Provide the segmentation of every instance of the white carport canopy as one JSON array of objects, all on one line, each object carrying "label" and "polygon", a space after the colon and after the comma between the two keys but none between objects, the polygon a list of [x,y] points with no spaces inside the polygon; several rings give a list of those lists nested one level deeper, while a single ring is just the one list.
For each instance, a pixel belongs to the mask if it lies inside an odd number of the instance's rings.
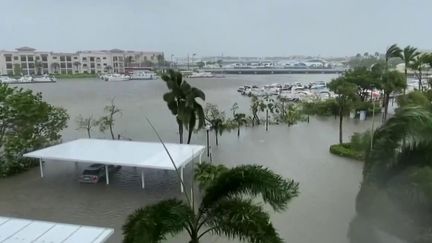
[{"label": "white carport canopy", "polygon": [[[44,177],[43,160],[52,160],[62,162],[100,163],[105,165],[106,179],[106,183],[109,184],[109,180],[108,165],[114,165],[144,168],[148,168],[168,170],[176,170],[161,143],[143,142],[116,140],[88,139],[79,139],[76,140],[52,146],[25,154],[24,157],[36,158],[40,159],[40,167],[41,177]],[[206,147],[199,145],[191,145],[166,143],[166,146],[177,168],[180,168],[181,178],[183,181],[183,170],[184,166],[198,156],[201,163],[201,155]],[[144,171],[141,169],[141,176],[142,186],[144,189]],[[182,185],[180,190],[184,191]]]},{"label": "white carport canopy", "polygon": [[4,217],[0,217],[0,242],[9,243],[78,243],[103,243],[113,234],[114,230],[110,228],[104,228],[88,226],[67,224],[51,222],[23,219]]}]

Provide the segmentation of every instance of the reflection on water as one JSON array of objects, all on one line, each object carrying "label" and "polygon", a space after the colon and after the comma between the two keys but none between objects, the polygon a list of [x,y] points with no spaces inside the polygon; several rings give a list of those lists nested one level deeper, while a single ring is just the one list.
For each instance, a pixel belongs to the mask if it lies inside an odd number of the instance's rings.
[{"label": "reflection on water", "polygon": [[[328,152],[329,145],[338,142],[338,123],[333,117],[322,119],[311,119],[309,123],[304,123],[289,127],[281,125],[271,127],[267,133],[263,127],[243,128],[241,137],[237,138],[236,133],[225,133],[220,139],[220,146],[215,148],[213,135],[211,138],[213,159],[217,163],[223,163],[229,166],[250,163],[258,163],[267,166],[285,176],[290,177],[300,182],[300,196],[292,201],[287,211],[273,216],[273,221],[283,238],[290,242],[297,243],[321,242],[326,243],[347,242],[346,234],[349,223],[354,214],[355,197],[358,191],[361,178],[361,163],[332,156]],[[0,215],[12,216],[110,227],[114,227],[116,231],[110,242],[121,242],[121,228],[126,216],[138,207],[172,197],[181,197],[180,187],[174,172],[145,169],[146,190],[140,190],[140,169],[125,168],[111,177],[109,187],[103,182],[96,184],[81,184],[77,182],[78,177],[85,165],[48,161],[46,168],[46,178],[40,179],[38,168],[10,178],[0,180]],[[53,84],[21,85],[43,93],[46,100],[51,103],[66,108],[71,116],[69,126],[64,132],[64,141],[85,136],[85,132],[76,130],[74,119],[78,114],[100,116],[104,107],[114,96],[116,104],[122,109],[122,115],[116,122],[115,132],[135,140],[150,141],[158,141],[145,120],[145,116],[149,117],[166,141],[177,142],[177,126],[161,97],[166,90],[165,84],[161,80],[146,81],[108,82],[84,80],[63,80]],[[242,76],[238,75],[220,79],[194,79],[189,81],[205,91],[208,102],[215,103],[230,113],[229,109],[234,102],[238,102],[242,111],[249,112],[249,98],[240,96],[236,91],[238,86],[248,84],[257,84],[295,82],[328,81],[336,75],[262,75]],[[345,120],[345,138],[349,137],[353,131],[362,131],[370,127],[369,122]],[[205,144],[205,133],[198,133],[193,135],[192,143]],[[185,242],[185,235],[181,235],[168,242]],[[191,166],[185,170],[185,179],[191,181]],[[226,240],[214,237],[206,241],[213,242],[230,242]],[[109,137],[94,130],[95,137]]]}]

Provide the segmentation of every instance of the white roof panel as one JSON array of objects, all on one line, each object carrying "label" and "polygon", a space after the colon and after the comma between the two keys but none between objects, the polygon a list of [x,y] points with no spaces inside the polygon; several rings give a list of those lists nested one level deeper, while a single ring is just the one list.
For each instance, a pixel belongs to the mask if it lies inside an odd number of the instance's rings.
[{"label": "white roof panel", "polygon": [[[146,168],[166,169],[175,170],[169,157],[161,143],[141,142],[132,141],[114,140],[90,139],[79,139],[28,153],[23,156],[27,157],[65,161],[110,164]],[[179,167],[189,162],[199,155],[204,151],[205,147],[200,145],[191,145],[166,143],[165,144],[173,159],[177,167]]]},{"label": "white roof panel", "polygon": [[0,217],[0,242],[9,243],[48,243],[46,242],[55,243],[66,242],[70,243],[74,242],[87,243],[103,243],[113,234],[114,230],[109,228],[104,228],[88,226],[76,225],[51,222],[22,219]]}]

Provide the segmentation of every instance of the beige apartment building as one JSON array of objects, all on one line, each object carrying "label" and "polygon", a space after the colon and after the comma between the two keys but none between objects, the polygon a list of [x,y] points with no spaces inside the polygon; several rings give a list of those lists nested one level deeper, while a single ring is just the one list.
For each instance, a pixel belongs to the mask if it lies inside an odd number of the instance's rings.
[{"label": "beige apartment building", "polygon": [[25,75],[42,74],[61,73],[65,74],[80,73],[104,73],[108,72],[123,73],[127,67],[149,67],[164,61],[164,52],[158,52],[127,51],[118,49],[94,51],[80,51],[73,53],[66,53],[39,51],[33,48],[27,47],[22,47],[12,51],[0,50],[0,75]]}]

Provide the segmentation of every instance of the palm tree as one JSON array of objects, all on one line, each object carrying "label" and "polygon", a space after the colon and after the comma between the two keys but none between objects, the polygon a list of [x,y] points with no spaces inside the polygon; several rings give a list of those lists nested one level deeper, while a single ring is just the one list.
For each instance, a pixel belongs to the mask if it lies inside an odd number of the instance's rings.
[{"label": "palm tree", "polygon": [[189,205],[180,199],[169,199],[137,210],[129,216],[123,227],[124,243],[156,243],[165,240],[167,235],[178,233],[185,230],[190,238],[190,243],[198,243],[207,234],[223,235],[231,239],[235,238],[249,242],[264,243],[278,243],[283,241],[270,221],[269,215],[264,209],[262,205],[252,201],[257,196],[261,196],[263,201],[277,212],[285,210],[289,201],[298,195],[298,183],[292,180],[285,179],[266,168],[256,165],[247,165],[239,166],[229,169],[224,166],[216,166],[204,163],[198,166],[195,172],[195,178],[198,182],[203,196],[198,206],[194,202]]},{"label": "palm tree", "polygon": [[396,45],[398,44],[392,44],[386,51],[385,56],[386,70],[388,70],[388,63],[391,58],[395,58],[397,57],[402,58],[402,50]]},{"label": "palm tree", "polygon": [[56,72],[57,74],[58,70],[59,66],[60,68],[60,64],[58,63],[53,63],[52,62],[51,67],[55,74]]},{"label": "palm tree", "polygon": [[210,125],[211,130],[214,130],[215,134],[215,138],[216,146],[220,145],[219,144],[218,140],[218,136],[223,134],[223,133],[227,127],[225,116],[225,112],[219,110],[217,106],[217,105],[212,104],[207,102],[206,106],[205,111],[204,117],[205,115],[205,119]]},{"label": "palm tree", "polygon": [[357,98],[357,92],[358,86],[350,82],[343,76],[333,80],[328,84],[328,88],[336,94],[337,94],[336,100],[338,105],[339,123],[339,143],[342,144],[343,142],[343,117],[348,113],[350,108],[352,104]]},{"label": "palm tree", "polygon": [[381,87],[384,93],[383,98],[384,113],[383,114],[383,120],[384,122],[387,118],[389,101],[390,101],[390,96],[392,93],[401,91],[406,88],[406,82],[403,75],[397,71],[388,71],[383,74],[382,73],[381,82]]},{"label": "palm tree", "polygon": [[423,71],[424,67],[427,63],[429,57],[428,54],[423,53],[415,57],[413,61],[410,66],[413,69],[416,76],[418,80],[418,88],[421,92],[422,90],[422,85]]},{"label": "palm tree", "polygon": [[233,119],[235,121],[237,128],[237,136],[240,137],[240,127],[246,124],[247,124],[246,114],[242,113],[235,113]]},{"label": "palm tree", "polygon": [[34,63],[36,71],[36,72],[39,76],[40,75],[42,74],[42,70],[43,66],[41,62],[39,60],[35,60],[35,65]]},{"label": "palm tree", "polygon": [[[406,82],[408,83],[408,77],[407,73],[408,69],[411,65],[411,64],[420,53],[417,50],[417,48],[409,46],[407,46],[403,49],[402,56],[402,60],[403,60],[405,65],[404,70]],[[405,90],[404,88],[404,92],[405,94]]]},{"label": "palm tree", "polygon": [[205,100],[205,95],[203,91],[197,88],[191,86],[182,78],[182,74],[173,70],[169,70],[164,74],[162,76],[162,80],[166,82],[169,92],[164,94],[163,97],[173,115],[175,115],[178,126],[180,141],[180,143],[183,143],[183,126],[188,130],[188,138],[187,143],[190,143],[193,131],[195,128],[199,129],[205,126],[205,120],[204,111],[201,105],[196,101],[197,97],[203,101]]},{"label": "palm tree", "polygon": [[[352,242],[381,242],[376,239],[376,232],[383,231],[395,236],[403,242],[432,242],[432,236],[429,231],[432,224],[432,196],[431,192],[432,178],[432,113],[428,108],[417,106],[400,108],[395,115],[374,133],[374,146],[367,154],[363,173],[364,177],[360,191],[357,197],[356,208],[357,213],[356,217],[351,223],[349,233]],[[372,237],[366,241],[365,236]]]},{"label": "palm tree", "polygon": [[78,61],[76,61],[72,64],[74,64],[76,72],[79,72],[80,69],[79,69],[81,65],[82,64]]}]

